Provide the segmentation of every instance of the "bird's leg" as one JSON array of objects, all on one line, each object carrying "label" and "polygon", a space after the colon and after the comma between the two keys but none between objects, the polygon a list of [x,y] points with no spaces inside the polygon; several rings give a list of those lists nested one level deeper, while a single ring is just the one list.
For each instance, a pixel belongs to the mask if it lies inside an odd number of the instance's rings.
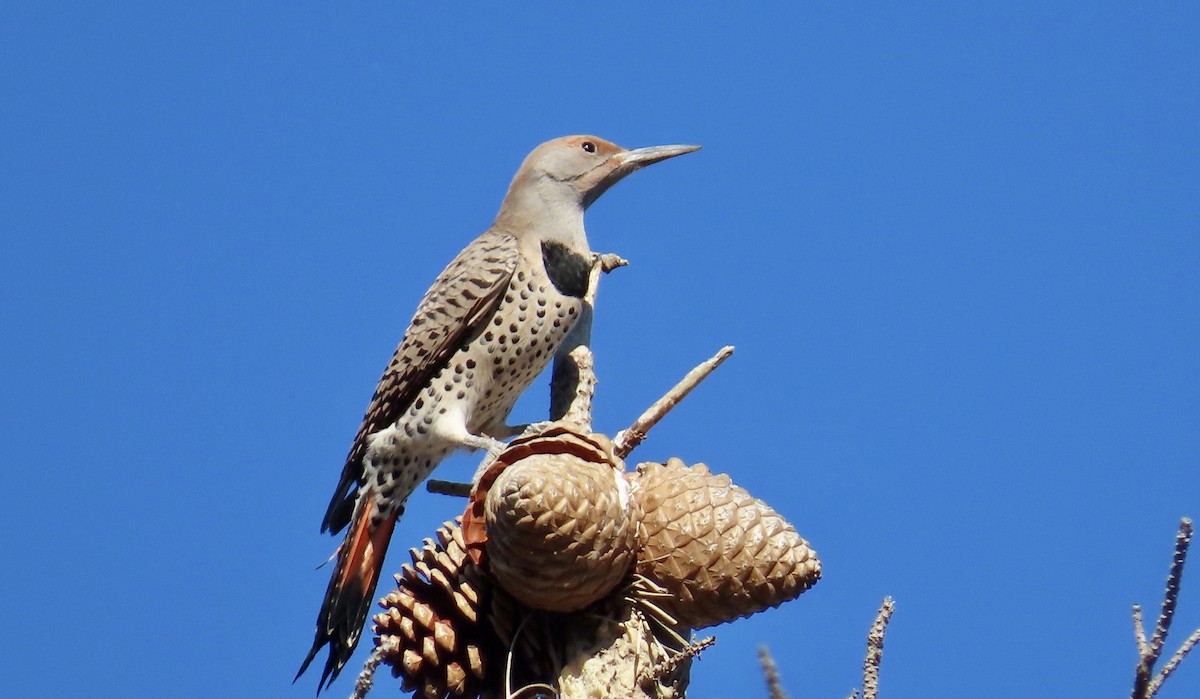
[{"label": "bird's leg", "polygon": [[484,434],[479,435],[467,434],[460,437],[460,443],[464,446],[475,449],[483,449],[486,453],[471,480],[472,484],[478,483],[481,477],[506,447],[506,443]]},{"label": "bird's leg", "polygon": [[432,424],[432,432],[437,438],[455,446],[472,450],[484,450],[493,458],[506,448],[503,442],[489,435],[492,430],[478,430],[478,434],[468,428],[465,416],[460,408],[454,408],[444,414]]},{"label": "bird's leg", "polygon": [[469,497],[474,486],[507,446],[505,442],[496,439],[486,434],[472,434],[464,431],[454,435],[452,441],[460,447],[473,450],[483,450],[485,454],[470,481],[465,483],[451,481],[431,480],[426,483],[427,490],[440,494],[464,497]]},{"label": "bird's leg", "polygon": [[505,449],[506,445],[503,441],[483,434],[477,435],[467,433],[459,437],[459,442],[461,446],[474,450],[484,450],[487,454],[487,460],[490,461],[500,454]]}]

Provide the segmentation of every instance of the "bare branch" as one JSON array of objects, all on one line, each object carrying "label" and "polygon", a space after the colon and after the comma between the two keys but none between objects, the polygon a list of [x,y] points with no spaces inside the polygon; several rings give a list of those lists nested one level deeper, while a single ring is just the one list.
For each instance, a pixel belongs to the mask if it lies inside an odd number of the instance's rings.
[{"label": "bare branch", "polygon": [[895,607],[893,599],[889,596],[884,599],[868,635],[867,650],[864,666],[863,699],[877,699],[878,691],[878,680],[883,651],[885,632]]},{"label": "bare branch", "polygon": [[586,302],[581,309],[579,318],[556,351],[552,365],[550,389],[550,409],[549,416],[551,420],[559,420],[565,416],[576,396],[576,391],[580,380],[580,370],[571,354],[576,348],[590,346],[593,315],[593,307],[590,302]]},{"label": "bare branch", "polygon": [[427,481],[426,488],[428,492],[436,494],[458,497],[469,497],[473,486],[472,483],[432,479]]},{"label": "bare branch", "polygon": [[704,650],[715,644],[716,640],[715,636],[710,636],[695,642],[690,643],[681,650],[674,653],[664,660],[654,665],[641,681],[643,685],[654,682],[674,672],[683,661],[696,657]]},{"label": "bare branch", "polygon": [[1154,677],[1154,667],[1160,656],[1165,643],[1178,601],[1183,571],[1193,531],[1191,519],[1185,517],[1181,519],[1171,568],[1168,577],[1161,610],[1155,630],[1148,642],[1145,637],[1140,605],[1134,605],[1134,624],[1139,656],[1135,669],[1135,681],[1131,695],[1132,699],[1152,699],[1160,689],[1164,681],[1178,666],[1200,639],[1200,629],[1193,633],[1184,643],[1158,675]]},{"label": "bare branch", "polygon": [[366,661],[362,670],[358,676],[355,683],[355,687],[350,699],[364,699],[373,686],[375,673],[377,668],[382,661],[384,654],[382,646],[377,646]]},{"label": "bare branch", "polygon": [[1135,632],[1135,636],[1138,648],[1139,658],[1149,654],[1149,649],[1145,634],[1141,605],[1133,604],[1133,617]]},{"label": "bare branch", "polygon": [[592,414],[592,401],[597,380],[594,371],[593,355],[587,345],[580,345],[573,349],[568,356],[570,360],[574,362],[577,373],[575,395],[563,419],[577,425],[586,431],[591,432]]},{"label": "bare branch", "polygon": [[782,686],[777,667],[768,649],[765,645],[759,647],[759,657],[764,676],[767,682],[768,692],[769,699],[787,699],[787,695]]},{"label": "bare branch", "polygon": [[614,451],[618,457],[624,458],[644,440],[648,431],[655,425],[689,393],[733,353],[733,346],[726,346],[709,359],[699,365],[691,371],[669,391],[648,409],[627,429],[619,433],[614,440]]},{"label": "bare branch", "polygon": [[555,353],[551,374],[550,397],[550,420],[558,420],[563,418],[576,398],[578,385],[583,380],[572,352],[579,347],[590,345],[595,302],[601,273],[607,273],[629,263],[626,259],[610,253],[595,255],[589,275],[588,289],[583,299],[584,303],[578,319]]},{"label": "bare branch", "polygon": [[1182,574],[1192,534],[1191,520],[1183,517],[1176,540],[1176,546],[1164,596],[1163,604],[1153,637],[1149,641],[1152,651],[1157,659],[1164,644],[1177,604]]},{"label": "bare branch", "polygon": [[1200,643],[1200,627],[1194,631],[1172,657],[1159,673],[1151,682],[1149,686],[1149,697],[1155,696],[1163,683],[1169,677],[1197,643]]},{"label": "bare branch", "polygon": [[1144,654],[1139,654],[1139,658],[1135,670],[1135,681],[1133,691],[1131,695],[1131,699],[1148,699],[1152,696],[1149,692],[1149,688],[1151,680],[1151,675],[1155,659],[1151,653],[1148,645],[1140,644],[1145,646],[1147,652]]}]

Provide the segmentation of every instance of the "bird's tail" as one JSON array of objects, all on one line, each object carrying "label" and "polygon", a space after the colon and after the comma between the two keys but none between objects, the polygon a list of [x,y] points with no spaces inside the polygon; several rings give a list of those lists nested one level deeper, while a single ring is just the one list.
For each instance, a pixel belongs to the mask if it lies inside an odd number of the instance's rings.
[{"label": "bird's tail", "polygon": [[358,642],[372,602],[390,539],[400,512],[394,512],[377,522],[372,522],[377,507],[375,499],[364,491],[360,496],[344,540],[338,551],[337,562],[318,616],[314,643],[293,681],[305,672],[323,646],[328,645],[329,653],[318,688],[318,693],[332,683],[351,656]]}]

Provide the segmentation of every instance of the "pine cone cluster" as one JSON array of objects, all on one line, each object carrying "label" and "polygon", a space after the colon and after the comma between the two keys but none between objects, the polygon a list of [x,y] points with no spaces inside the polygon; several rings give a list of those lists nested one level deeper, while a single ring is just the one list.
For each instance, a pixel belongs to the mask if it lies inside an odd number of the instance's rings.
[{"label": "pine cone cluster", "polygon": [[[643,463],[628,474],[606,438],[559,422],[538,434],[523,436],[511,442],[482,475],[459,526],[448,522],[411,554],[412,560],[396,577],[398,587],[381,601],[384,611],[375,617],[378,647],[405,689],[425,699],[478,696],[482,688],[493,687],[510,651],[531,681],[544,681],[557,671],[545,666],[551,653],[533,645],[553,636],[530,628],[517,633],[529,611],[572,612],[607,598],[633,570],[667,593],[646,598],[675,620],[670,626],[697,629],[751,615],[794,598],[818,581],[822,569],[814,551],[778,513],[721,474],[714,476],[704,464],[688,466],[674,457],[665,463]],[[640,595],[635,584],[627,594]]]},{"label": "pine cone cluster", "polygon": [[579,610],[603,598],[622,581],[636,558],[636,571],[665,588],[672,596],[656,603],[686,627],[697,629],[744,617],[795,598],[820,579],[820,562],[806,541],[778,513],[721,474],[713,475],[703,463],[690,467],[674,457],[664,464],[644,463],[628,474],[604,436],[585,433],[568,423],[558,423],[544,432],[513,441],[479,480],[465,518],[466,544],[477,561],[486,557],[491,575],[500,587],[530,608],[562,612]]}]

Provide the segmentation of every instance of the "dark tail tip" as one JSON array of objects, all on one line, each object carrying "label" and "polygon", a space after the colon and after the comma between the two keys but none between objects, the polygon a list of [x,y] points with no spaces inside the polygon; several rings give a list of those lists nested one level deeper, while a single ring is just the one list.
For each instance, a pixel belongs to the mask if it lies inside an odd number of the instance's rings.
[{"label": "dark tail tip", "polygon": [[[293,679],[292,684],[295,684],[308,668],[321,647],[322,644],[319,640],[311,649],[302,663],[298,671]],[[321,689],[318,685],[318,695]]]},{"label": "dark tail tip", "polygon": [[354,649],[354,643],[348,646],[333,638],[323,637],[320,633],[292,681],[294,685],[308,668],[317,655],[324,646],[329,645],[329,654],[316,689],[318,697],[322,691],[328,688],[338,676],[353,653]]},{"label": "dark tail tip", "polygon": [[355,515],[356,524],[347,532],[345,540],[339,548],[338,561],[327,589],[325,598],[318,616],[314,643],[296,675],[296,680],[305,672],[322,648],[327,646],[329,654],[317,689],[318,694],[335,680],[354,652],[368,616],[376,586],[391,535],[399,513],[394,512],[375,526],[371,525],[370,513],[372,500],[365,499],[366,505]]},{"label": "dark tail tip", "polygon": [[353,654],[359,640],[372,600],[373,589],[365,590],[360,580],[353,579],[343,588],[337,584],[339,577],[335,574],[330,584],[326,599],[319,613],[314,642],[294,678],[293,683],[304,673],[323,648],[328,647],[328,655],[317,689],[318,694],[332,684]]}]

